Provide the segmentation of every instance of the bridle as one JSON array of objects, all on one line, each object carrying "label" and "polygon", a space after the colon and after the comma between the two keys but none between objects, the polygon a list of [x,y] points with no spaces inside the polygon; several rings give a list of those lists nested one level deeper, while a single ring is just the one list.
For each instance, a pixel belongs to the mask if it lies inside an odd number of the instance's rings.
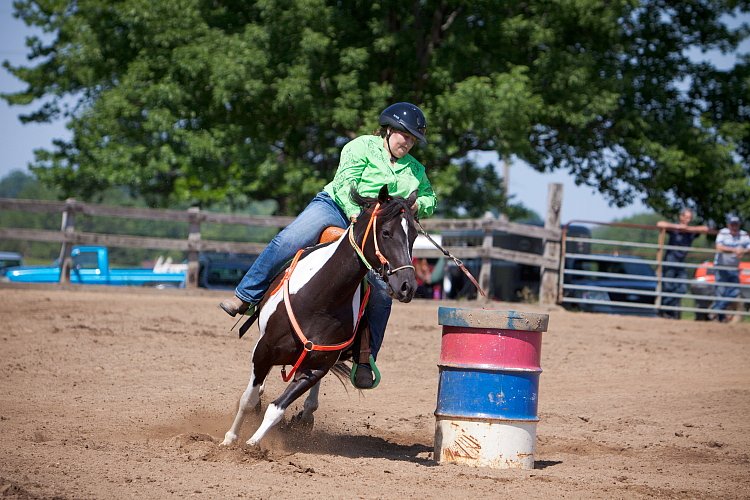
[{"label": "bridle", "polygon": [[353,228],[355,223],[351,224],[348,230],[349,241],[364,264],[369,270],[373,270],[372,266],[364,255],[364,247],[371,229],[372,229],[375,254],[380,262],[381,266],[378,272],[383,279],[401,270],[409,268],[415,269],[413,265],[409,264],[400,266],[395,268],[391,268],[390,262],[381,252],[379,247],[377,235],[377,220],[381,203],[377,203],[373,211],[365,231],[362,241],[361,248],[354,239]]}]

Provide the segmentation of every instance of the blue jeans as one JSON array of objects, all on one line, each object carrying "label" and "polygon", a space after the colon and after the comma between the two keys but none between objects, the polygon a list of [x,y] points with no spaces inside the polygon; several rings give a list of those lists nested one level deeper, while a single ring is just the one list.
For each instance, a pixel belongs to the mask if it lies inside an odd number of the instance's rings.
[{"label": "blue jeans", "polygon": [[[739,283],[739,271],[717,270],[716,273],[716,282]],[[725,286],[716,286],[716,293],[717,297],[726,298],[736,298],[740,296],[740,291],[739,287]],[[716,300],[710,309],[719,310],[725,310],[730,302],[723,300]],[[719,319],[723,319],[723,315],[719,315]]]},{"label": "blue jeans", "polygon": [[369,271],[367,277],[371,290],[367,308],[368,320],[371,336],[370,343],[371,355],[376,359],[383,340],[386,327],[390,315],[392,304],[392,300],[387,291],[387,284],[373,271]]},{"label": "blue jeans", "polygon": [[[685,268],[673,266],[669,266],[668,262],[683,262],[673,257],[668,253],[666,256],[662,276],[666,278],[687,279],[687,273]],[[685,283],[676,283],[668,281],[664,281],[662,287],[663,292],[670,293],[675,293],[685,295],[688,291],[688,285]],[[681,298],[665,296],[660,303],[665,306],[681,306]],[[680,319],[681,315],[681,311],[665,310],[660,312],[662,316]]]},{"label": "blue jeans", "polygon": [[[244,301],[255,304],[259,303],[275,277],[299,249],[315,245],[324,229],[329,226],[347,228],[349,224],[345,214],[327,192],[319,192],[296,219],[275,236],[255,261],[236,288],[235,295]],[[382,342],[390,313],[392,301],[387,292],[386,284],[372,272],[367,275],[372,288],[367,310],[371,335],[371,350],[375,358]]]}]

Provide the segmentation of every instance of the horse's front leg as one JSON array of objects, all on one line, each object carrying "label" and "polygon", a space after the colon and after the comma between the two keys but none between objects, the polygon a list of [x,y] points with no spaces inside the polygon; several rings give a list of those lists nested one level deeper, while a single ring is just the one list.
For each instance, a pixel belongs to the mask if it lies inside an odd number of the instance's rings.
[{"label": "horse's front leg", "polygon": [[260,402],[260,397],[262,393],[266,377],[270,369],[270,365],[258,363],[251,364],[251,373],[248,385],[240,399],[236,416],[230,429],[225,435],[225,437],[221,445],[226,446],[233,444],[237,439],[241,425],[249,409],[254,408],[259,408]]},{"label": "horse's front leg", "polygon": [[[315,392],[319,391],[319,382],[327,372],[327,369],[305,369],[298,372],[299,376],[294,379],[287,387],[280,397],[271,403],[266,410],[263,421],[258,429],[247,442],[248,445],[257,446],[261,440],[271,428],[281,420],[285,411],[288,406],[308,390],[315,387]],[[315,401],[317,408],[317,396],[316,394]]]}]

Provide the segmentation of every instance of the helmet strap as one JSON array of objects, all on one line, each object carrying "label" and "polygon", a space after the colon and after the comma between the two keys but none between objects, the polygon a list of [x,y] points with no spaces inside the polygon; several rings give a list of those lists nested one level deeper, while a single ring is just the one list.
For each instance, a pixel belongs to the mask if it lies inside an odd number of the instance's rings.
[{"label": "helmet strap", "polygon": [[390,127],[388,127],[386,135],[386,142],[388,150],[391,156],[390,161],[393,163],[397,162],[398,158],[396,158],[394,154],[392,152],[390,144],[390,138],[392,133]]}]

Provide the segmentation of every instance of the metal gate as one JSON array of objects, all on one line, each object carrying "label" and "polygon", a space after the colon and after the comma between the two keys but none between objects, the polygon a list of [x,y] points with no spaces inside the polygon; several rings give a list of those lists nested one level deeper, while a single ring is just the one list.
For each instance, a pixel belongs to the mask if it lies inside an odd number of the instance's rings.
[{"label": "metal gate", "polygon": [[[720,314],[727,317],[750,316],[750,262],[741,264],[739,269],[712,265],[715,250],[711,248],[671,246],[665,244],[666,230],[654,226],[620,223],[600,223],[588,221],[574,221],[570,223],[622,228],[624,238],[652,239],[654,243],[590,238],[568,235],[567,226],[563,227],[563,239],[558,297],[558,302],[567,307],[592,312],[680,317],[682,312],[694,312],[696,319],[709,319],[710,315]],[[716,281],[716,270],[740,270],[740,284]],[[685,262],[666,262],[664,256],[667,250],[688,251]],[[726,298],[716,296],[721,286],[737,288],[738,297]],[[719,300],[726,301],[728,306],[725,310],[717,311],[711,307]]]}]

